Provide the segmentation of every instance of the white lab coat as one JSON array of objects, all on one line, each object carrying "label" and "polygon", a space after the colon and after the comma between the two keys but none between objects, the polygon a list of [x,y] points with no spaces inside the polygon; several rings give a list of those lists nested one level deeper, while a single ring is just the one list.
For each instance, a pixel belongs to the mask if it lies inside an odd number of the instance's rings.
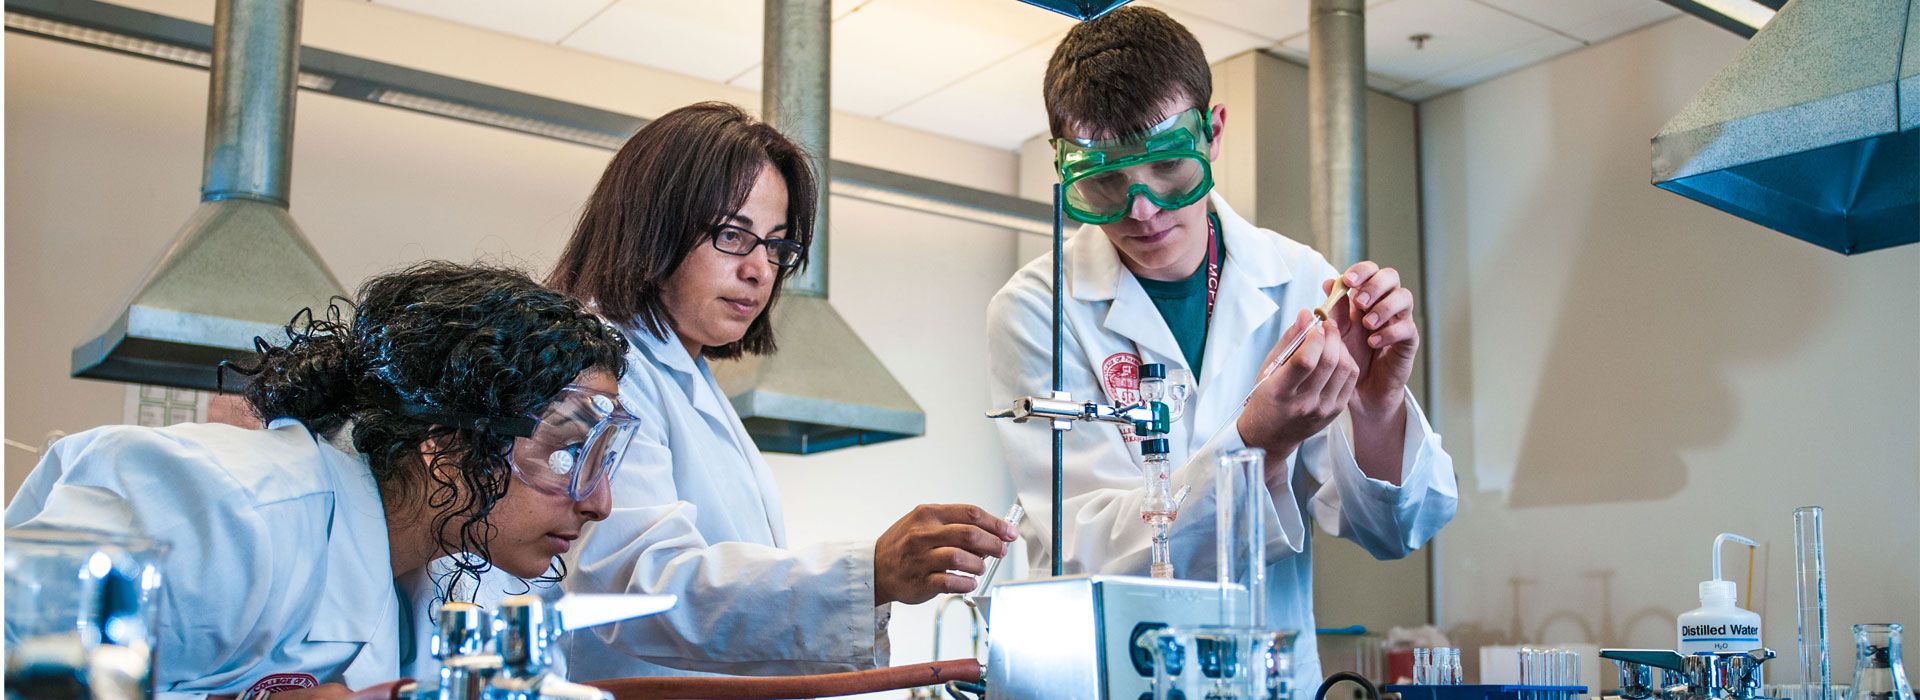
[{"label": "white lab coat", "polygon": [[305,674],[318,683],[339,682],[358,689],[401,675],[399,609],[381,498],[364,458],[318,439],[297,421],[282,418],[262,430],[215,424],[182,424],[159,429],[110,425],[67,437],[53,444],[6,509],[5,525],[76,527],[143,534],[170,544],[162,566],[155,687],[164,698],[242,693],[274,674]]},{"label": "white lab coat", "polygon": [[[1209,199],[1222,224],[1226,255],[1202,368],[1184,416],[1169,434],[1175,485],[1193,488],[1173,527],[1174,566],[1181,578],[1210,579],[1214,576],[1214,465],[1219,452],[1244,446],[1233,425],[1267,355],[1302,309],[1315,307],[1325,298],[1320,283],[1338,274],[1316,251],[1241,219],[1216,192]],[[1401,486],[1366,478],[1353,459],[1350,421],[1346,416],[1302,445],[1289,461],[1288,487],[1275,492],[1268,510],[1268,623],[1303,632],[1296,645],[1295,692],[1311,692],[1320,680],[1312,610],[1311,569],[1305,520],[1310,517],[1327,533],[1355,541],[1379,559],[1402,558],[1428,540],[1453,514],[1458,497],[1451,461],[1410,395]],[[1185,358],[1157,308],[1099,228],[1085,225],[1065,243],[1064,386],[1073,398],[1130,404],[1135,398],[1125,379],[1119,379],[1112,397],[1104,380],[1117,365],[1142,362],[1186,369]],[[1077,424],[1065,437],[1065,572],[1147,573],[1151,534],[1139,515],[1143,497],[1141,455],[1128,430],[1109,424]],[[1005,407],[1018,396],[1045,395],[1051,388],[1052,254],[1024,266],[996,295],[988,307],[992,404]],[[1051,436],[1045,424],[1001,422],[997,425],[1020,500],[1030,514],[1022,526],[1034,571],[1050,569]]]},{"label": "white lab coat", "polygon": [[748,675],[802,674],[855,670],[887,665],[889,607],[873,605],[873,540],[787,549],[778,486],[735,411],[719,389],[704,359],[694,360],[669,328],[664,340],[630,326],[626,373],[620,383],[620,401],[640,420],[640,428],[611,483],[614,506],[607,520],[589,524],[565,559],[570,569],[561,586],[570,592],[675,594],[680,602],[665,614],[573,632],[564,643],[570,678],[578,680],[705,673]]}]

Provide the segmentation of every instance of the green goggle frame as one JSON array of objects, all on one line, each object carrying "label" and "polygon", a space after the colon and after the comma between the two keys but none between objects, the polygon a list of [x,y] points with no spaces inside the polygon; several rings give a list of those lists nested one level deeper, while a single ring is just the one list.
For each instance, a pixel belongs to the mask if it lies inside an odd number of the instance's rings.
[{"label": "green goggle frame", "polygon": [[[1134,197],[1143,197],[1161,209],[1177,209],[1192,205],[1207,195],[1213,186],[1210,164],[1206,151],[1211,135],[1210,114],[1206,110],[1195,108],[1180,112],[1139,134],[1102,140],[1058,138],[1050,140],[1056,151],[1056,164],[1065,194],[1063,204],[1068,217],[1083,223],[1098,225],[1113,223],[1127,217]],[[1158,161],[1168,161],[1189,158],[1197,168],[1197,177],[1191,174],[1157,188],[1145,182],[1132,182],[1115,206],[1103,206],[1090,201],[1085,192],[1075,186],[1097,176]]]}]

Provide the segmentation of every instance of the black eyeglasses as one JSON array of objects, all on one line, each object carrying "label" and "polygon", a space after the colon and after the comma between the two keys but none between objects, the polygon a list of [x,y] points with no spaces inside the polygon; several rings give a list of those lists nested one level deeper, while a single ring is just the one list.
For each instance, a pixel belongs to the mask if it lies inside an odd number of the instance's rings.
[{"label": "black eyeglasses", "polygon": [[778,238],[763,238],[745,230],[729,226],[724,226],[715,230],[710,237],[710,242],[715,249],[732,255],[743,256],[750,254],[757,247],[765,245],[768,261],[782,269],[790,269],[798,265],[806,247],[798,241]]}]

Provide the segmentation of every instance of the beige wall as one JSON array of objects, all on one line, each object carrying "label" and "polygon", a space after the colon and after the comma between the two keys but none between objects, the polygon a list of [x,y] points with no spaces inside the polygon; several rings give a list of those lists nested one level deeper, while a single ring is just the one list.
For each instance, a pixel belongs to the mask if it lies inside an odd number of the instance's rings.
[{"label": "beige wall", "polygon": [[[9,33],[6,39],[6,438],[36,446],[50,430],[76,431],[121,420],[124,385],[69,379],[69,351],[122,303],[196,205],[207,81],[204,72]],[[804,458],[770,458],[782,492],[792,543],[870,538],[919,502],[966,502],[1000,512],[1013,498],[989,424],[979,415],[985,406],[984,306],[1012,269],[1014,235],[1007,231],[838,198],[834,203],[832,288],[836,307],[929,414],[926,437]],[[291,210],[327,264],[350,287],[376,272],[424,258],[489,258],[539,270],[553,260],[609,152],[303,92],[296,122]],[[753,107],[755,95],[355,2],[316,0],[307,3],[307,42],[649,116],[702,99],[729,99]],[[1013,190],[1014,154],[868,120],[836,117],[834,156],[1001,192]],[[897,607],[892,630],[897,663],[929,660],[931,606]],[[35,455],[9,446],[5,469],[9,495],[32,466]],[[147,3],[189,15],[209,3]],[[556,71],[537,84],[526,77],[539,70]]]},{"label": "beige wall", "polygon": [[[1256,224],[1311,244],[1308,220],[1308,146],[1306,130],[1306,74],[1303,66],[1260,52],[1248,52],[1213,64],[1214,102],[1228,108],[1221,157],[1212,165],[1217,187],[1238,212]],[[1399,270],[1408,288],[1421,289],[1421,264],[1417,147],[1413,104],[1370,90],[1368,104],[1369,258]],[[1427,554],[1424,550],[1400,561],[1378,562],[1358,546],[1342,539],[1315,537],[1315,608],[1321,626],[1363,625],[1382,632],[1394,626],[1418,626],[1428,621]],[[1050,168],[1052,154],[1041,136],[1029,140],[1020,151],[1020,195],[1045,201],[1057,176]],[[1022,235],[1017,252],[1022,264],[1051,250],[1047,237]],[[1423,392],[1424,372],[1415,372],[1415,394]]]},{"label": "beige wall", "polygon": [[[1791,509],[1808,503],[1826,506],[1836,677],[1851,680],[1849,624],[1874,621],[1920,622],[1920,276],[1920,245],[1846,258],[1651,187],[1648,140],[1741,45],[1738,37],[1691,18],[1680,17],[1420,105],[1436,413],[1462,477],[1462,508],[1441,541],[1439,618],[1456,639],[1468,643],[1583,642],[1671,648],[1676,614],[1697,606],[1696,584],[1708,576],[1709,541],[1722,530],[1760,539],[1753,607],[1764,616],[1765,642],[1788,657],[1795,645]],[[1791,679],[1798,663],[1784,662],[1769,677]]]}]

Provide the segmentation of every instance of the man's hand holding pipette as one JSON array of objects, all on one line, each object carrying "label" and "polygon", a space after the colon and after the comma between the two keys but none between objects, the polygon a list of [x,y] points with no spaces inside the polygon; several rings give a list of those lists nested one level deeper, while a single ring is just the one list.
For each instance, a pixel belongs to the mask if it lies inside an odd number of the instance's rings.
[{"label": "man's hand holding pipette", "polygon": [[[1335,326],[1315,322],[1317,316],[1304,309],[1262,366],[1270,373],[1255,386],[1236,424],[1244,443],[1265,449],[1269,456],[1268,473],[1270,482],[1285,475],[1280,466],[1305,441],[1330,425],[1350,404],[1360,372],[1344,343],[1338,342]],[[1298,345],[1289,358],[1282,354],[1298,340]]]},{"label": "man's hand holding pipette", "polygon": [[1410,378],[1420,337],[1413,318],[1414,300],[1412,292],[1401,286],[1398,271],[1365,260],[1350,267],[1338,281],[1347,289],[1342,293],[1334,291],[1334,280],[1325,281],[1321,287],[1330,294],[1341,293],[1328,315],[1360,373],[1349,407],[1354,427],[1354,448],[1356,461],[1367,476],[1394,484],[1400,484],[1407,415],[1406,387]]}]

